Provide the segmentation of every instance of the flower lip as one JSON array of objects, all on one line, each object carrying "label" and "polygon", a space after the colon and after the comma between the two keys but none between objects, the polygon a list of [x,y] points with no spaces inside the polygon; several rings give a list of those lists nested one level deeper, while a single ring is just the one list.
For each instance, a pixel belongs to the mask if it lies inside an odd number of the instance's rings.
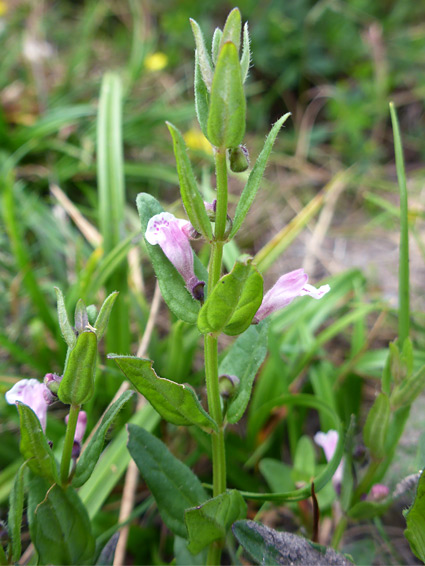
[{"label": "flower lip", "polygon": [[44,384],[36,379],[32,378],[33,379],[24,379],[17,382],[10,390],[6,392],[5,397],[8,404],[14,404],[19,401],[32,409],[37,416],[44,431],[46,426],[48,404],[46,400],[46,393],[48,390]]}]

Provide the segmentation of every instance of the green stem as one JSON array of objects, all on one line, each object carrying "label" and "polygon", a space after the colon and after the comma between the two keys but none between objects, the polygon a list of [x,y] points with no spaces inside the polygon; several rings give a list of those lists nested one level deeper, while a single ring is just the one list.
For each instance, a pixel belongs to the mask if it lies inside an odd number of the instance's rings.
[{"label": "green stem", "polygon": [[347,526],[347,521],[346,517],[342,517],[338,523],[335,529],[332,539],[331,546],[336,550],[338,550],[340,544],[345,531]]},{"label": "green stem", "polygon": [[75,434],[78,417],[81,407],[77,405],[71,405],[69,415],[61,461],[60,470],[61,485],[64,487],[68,484],[70,465]]},{"label": "green stem", "polygon": [[[218,431],[212,433],[213,494],[214,498],[226,491],[226,463],[223,419],[219,389],[218,372],[218,341],[216,336],[206,334],[204,343],[206,380],[208,403],[208,407],[210,414],[217,424]],[[219,148],[215,154],[217,199],[214,240],[211,245],[211,254],[209,266],[208,293],[211,293],[221,276],[222,261],[227,215],[227,173],[226,148]],[[223,541],[216,541],[209,546],[207,564],[211,566],[220,564],[221,552]]]}]

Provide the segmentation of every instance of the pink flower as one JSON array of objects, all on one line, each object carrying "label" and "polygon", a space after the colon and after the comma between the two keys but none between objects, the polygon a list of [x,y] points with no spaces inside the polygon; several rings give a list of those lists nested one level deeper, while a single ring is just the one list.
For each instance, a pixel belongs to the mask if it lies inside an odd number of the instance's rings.
[{"label": "pink flower", "polygon": [[203,289],[205,282],[199,280],[194,273],[193,253],[189,241],[193,229],[190,223],[182,219],[178,219],[169,213],[165,212],[154,216],[149,220],[145,236],[146,240],[152,245],[159,245],[166,256],[183,278],[187,288],[194,298],[198,300],[203,300]]},{"label": "pink flower", "polygon": [[[329,462],[332,458],[335,452],[337,445],[339,437],[337,431],[333,430],[329,430],[327,433],[319,432],[315,434],[314,439],[315,443],[323,448],[325,455],[327,461]],[[343,459],[342,459],[332,479],[332,482],[337,492],[339,491],[342,482],[343,472]]]},{"label": "pink flower", "polygon": [[45,385],[36,379],[24,379],[19,381],[5,394],[6,400],[8,404],[13,404],[18,401],[30,407],[37,416],[44,431],[45,430],[46,424],[48,402],[46,400],[46,396],[49,392]]},{"label": "pink flower", "polygon": [[[80,444],[81,444],[84,436],[87,424],[87,413],[84,411],[80,411],[78,415],[75,433],[74,438],[74,442]],[[68,414],[65,418],[65,423],[68,424],[69,416]]]},{"label": "pink flower", "polygon": [[273,287],[265,294],[261,305],[253,319],[253,323],[256,324],[274,312],[283,308],[290,304],[298,296],[308,295],[316,299],[322,298],[330,289],[329,285],[323,285],[318,289],[307,283],[308,277],[303,269],[297,269],[280,277]]},{"label": "pink flower", "polygon": [[380,484],[374,484],[371,488],[368,497],[369,500],[375,501],[379,501],[385,499],[389,494],[389,489],[386,485]]}]

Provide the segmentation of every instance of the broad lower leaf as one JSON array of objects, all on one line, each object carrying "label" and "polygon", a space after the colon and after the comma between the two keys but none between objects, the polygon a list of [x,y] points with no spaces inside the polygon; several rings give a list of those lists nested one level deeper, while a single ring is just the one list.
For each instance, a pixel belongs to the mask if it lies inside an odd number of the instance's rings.
[{"label": "broad lower leaf", "polygon": [[[220,279],[200,311],[198,318],[198,328],[201,333],[220,333],[228,325],[233,329],[249,325],[262,300],[262,289],[259,288],[257,274],[258,273],[247,256],[237,261],[231,272]],[[234,326],[232,327],[232,317],[234,317]]]},{"label": "broad lower leaf", "polygon": [[28,467],[35,474],[43,477],[52,484],[58,481],[57,465],[52,451],[48,443],[38,418],[30,408],[22,403],[17,402],[20,419],[20,428],[21,432],[20,451],[25,460],[28,460]]},{"label": "broad lower leaf", "polygon": [[269,321],[266,320],[257,325],[252,326],[241,335],[234,343],[220,364],[219,369],[219,374],[236,375],[240,381],[235,393],[231,398],[229,402],[226,414],[226,418],[230,423],[234,423],[238,422],[244,413],[250,399],[253,382],[257,372],[264,360],[267,353],[267,339],[268,335]]},{"label": "broad lower leaf", "polygon": [[117,299],[119,293],[116,291],[114,291],[106,298],[102,305],[94,324],[98,341],[102,338],[106,330],[111,312],[116,299]]},{"label": "broad lower leaf", "polygon": [[215,147],[226,148],[232,148],[241,144],[245,133],[245,119],[246,105],[237,47],[232,42],[226,42],[222,47],[219,54],[212,84],[207,128],[208,138]]},{"label": "broad lower leaf", "polygon": [[179,130],[172,124],[167,121],[167,125],[172,137],[175,156],[179,178],[182,201],[187,214],[192,225],[197,231],[205,236],[208,240],[212,240],[212,234],[211,223],[208,218],[203,199],[199,191],[189,158],[187,154],[184,140]]},{"label": "broad lower leaf", "polygon": [[207,495],[198,478],[189,468],[175,457],[161,441],[140,427],[130,424],[128,428],[129,436],[128,448],[140,471],[157,503],[159,511],[165,523],[171,531],[181,537],[186,538],[187,534],[184,519],[184,514],[186,509],[200,505],[207,500]]},{"label": "broad lower leaf", "polygon": [[419,480],[415,497],[412,507],[405,513],[407,528],[403,533],[409,542],[412,552],[423,562],[425,562],[425,475],[423,471]]},{"label": "broad lower leaf", "polygon": [[185,520],[187,528],[189,541],[188,548],[193,554],[198,554],[204,548],[214,541],[225,538],[230,527],[234,522],[245,517],[247,512],[247,506],[243,498],[237,490],[230,490],[194,508],[186,510],[185,515]]},{"label": "broad lower leaf", "polygon": [[63,338],[64,338],[68,346],[71,350],[75,345],[77,340],[75,332],[70,323],[68,317],[66,310],[64,298],[62,293],[59,288],[55,287],[55,290],[57,298],[57,308],[59,324]]},{"label": "broad lower leaf", "polygon": [[[159,245],[152,245],[146,242],[146,248],[157,277],[163,298],[171,310],[179,319],[192,324],[196,323],[200,307],[199,302],[194,300],[186,288],[184,280],[164,254]],[[145,234],[148,223],[151,217],[164,211],[162,207],[154,197],[145,193],[140,193],[137,197],[137,205],[142,227],[142,233]],[[194,255],[194,265],[195,273],[200,280],[207,281],[208,277],[208,273],[200,262],[198,258]]]},{"label": "broad lower leaf", "polygon": [[10,540],[11,556],[14,563],[18,562],[21,555],[21,528],[23,512],[24,498],[24,473],[26,468],[27,462],[24,462],[17,472],[9,498],[8,527]]},{"label": "broad lower leaf", "polygon": [[88,330],[81,333],[78,337],[76,345],[69,354],[64,374],[58,390],[58,397],[64,404],[81,405],[90,400],[94,392],[94,380],[96,367],[97,351],[97,337],[95,332]]},{"label": "broad lower leaf", "polygon": [[120,396],[118,400],[113,403],[106,412],[99,427],[98,428],[78,460],[76,471],[72,483],[73,487],[80,487],[89,479],[102,452],[106,435],[116,417],[125,404],[134,396],[134,391],[127,391]]},{"label": "broad lower leaf", "polygon": [[159,377],[152,368],[152,361],[130,356],[109,355],[108,358],[115,360],[118,366],[136,389],[145,396],[163,418],[174,424],[186,426],[195,424],[208,432],[217,429],[215,422],[202,407],[195,393],[190,387]]},{"label": "broad lower leaf", "polygon": [[282,126],[291,114],[287,113],[276,122],[272,128],[265,142],[263,149],[257,159],[255,165],[249,175],[248,180],[243,190],[236,209],[233,221],[233,226],[228,239],[232,239],[241,226],[255,198],[257,192],[260,186],[263,175],[265,169],[276,138]]},{"label": "broad lower leaf", "polygon": [[188,566],[189,564],[192,566],[204,566],[207,561],[207,549],[206,549],[195,556],[188,550],[188,541],[181,537],[175,535],[174,542],[174,553],[176,566]]},{"label": "broad lower leaf", "polygon": [[380,393],[376,399],[368,414],[363,431],[363,438],[366,446],[375,458],[380,458],[384,456],[386,448],[385,447],[390,415],[390,405],[388,396],[384,393]]},{"label": "broad lower leaf", "polygon": [[33,478],[29,490],[29,511],[31,539],[37,551],[40,564],[52,564],[69,565],[92,564],[95,550],[95,539],[92,533],[90,521],[85,508],[75,491],[70,487],[64,490],[58,484],[51,487],[40,478]]},{"label": "broad lower leaf", "polygon": [[233,533],[241,545],[257,564],[278,565],[284,565],[303,566],[307,565],[324,566],[352,566],[352,562],[347,559],[344,555],[336,553],[333,549],[316,544],[303,537],[286,532],[280,532],[253,521],[238,521],[233,526]]}]

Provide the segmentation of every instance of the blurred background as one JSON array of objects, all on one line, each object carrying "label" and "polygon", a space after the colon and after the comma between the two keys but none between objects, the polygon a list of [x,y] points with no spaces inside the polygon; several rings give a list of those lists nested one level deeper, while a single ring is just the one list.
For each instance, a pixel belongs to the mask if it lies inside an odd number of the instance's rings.
[{"label": "blurred background", "polygon": [[[197,19],[209,45],[216,25],[221,27],[234,4],[222,1],[165,0],[0,1],[0,168],[1,174],[0,285],[0,384],[4,392],[20,377],[42,377],[47,371],[61,372],[65,351],[55,318],[55,284],[65,293],[70,313],[79,297],[99,305],[107,292],[117,287],[121,294],[117,305],[122,317],[113,321],[105,350],[134,354],[146,324],[155,279],[142,247],[135,198],[140,191],[150,192],[174,213],[182,215],[172,143],[164,121],[171,121],[182,130],[205,197],[213,200],[213,155],[196,122],[193,100],[193,65],[194,43],[188,18]],[[361,293],[356,299],[381,301],[389,305],[390,317],[378,327],[366,345],[384,348],[396,333],[397,278],[399,209],[392,134],[388,103],[393,100],[400,120],[408,178],[411,239],[412,304],[417,347],[424,349],[423,287],[425,250],[424,230],[425,82],[425,3],[412,0],[308,0],[266,1],[242,0],[237,4],[249,25],[253,63],[246,86],[248,109],[246,143],[253,164],[273,123],[287,111],[293,113],[277,139],[259,196],[227,257],[228,263],[241,250],[256,255],[277,233],[280,244],[262,260],[267,286],[285,271],[304,266],[314,282],[343,273]],[[123,165],[125,206],[117,238],[107,247],[105,237],[115,229],[99,207],[96,124],[102,79],[110,71],[121,84]],[[195,353],[199,335],[175,325],[171,333],[169,316],[164,308],[151,342],[150,356],[157,360],[158,374],[185,381],[190,367],[200,370]],[[0,477],[0,501],[6,499],[18,452],[16,410],[0,401],[5,417],[0,423],[4,439],[0,445],[0,467],[9,473]],[[112,368],[106,369],[114,379],[99,390],[91,420],[95,420],[116,389]],[[350,339],[344,336],[332,341],[332,361],[336,367],[345,359]],[[230,186],[230,209],[234,211],[246,174],[233,174]],[[377,363],[371,360],[357,371],[367,377],[377,377],[384,353]],[[52,420],[50,438],[63,434],[63,424]],[[368,329],[377,321],[363,317]],[[359,404],[345,411],[361,412]],[[418,441],[414,434],[407,449]]]}]

